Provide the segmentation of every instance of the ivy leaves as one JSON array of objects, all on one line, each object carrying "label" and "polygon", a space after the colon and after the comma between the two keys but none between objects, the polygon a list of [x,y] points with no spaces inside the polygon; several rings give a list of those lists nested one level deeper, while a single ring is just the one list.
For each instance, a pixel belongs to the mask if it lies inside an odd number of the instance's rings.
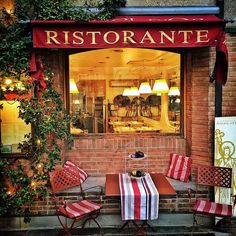
[{"label": "ivy leaves", "polygon": [[1,27],[0,30],[0,38],[1,36],[0,45],[0,77],[11,76],[17,77],[19,78],[21,74],[26,72],[28,68],[28,64],[29,52],[27,49],[31,42],[31,38],[30,36],[26,31],[26,29],[19,24],[13,24],[13,25],[6,27]]},{"label": "ivy leaves", "polygon": [[[48,79],[46,82],[47,87],[42,94],[36,94],[29,99],[22,99],[19,108],[19,117],[23,119],[27,123],[32,125],[33,131],[33,135],[26,135],[26,140],[20,146],[26,156],[25,160],[17,160],[17,163],[7,163],[4,159],[0,160],[0,173],[1,177],[0,185],[1,189],[0,194],[0,199],[1,203],[5,203],[0,207],[0,215],[3,215],[7,213],[24,215],[24,218],[27,223],[30,219],[30,207],[35,204],[37,200],[42,198],[49,194],[48,191],[48,172],[54,169],[55,165],[61,162],[61,150],[64,145],[65,139],[69,145],[72,140],[69,130],[70,118],[66,113],[61,96],[53,87],[52,73],[46,75]],[[32,83],[32,86],[31,90],[34,90],[35,83]],[[9,194],[8,192],[11,187],[14,190]]]},{"label": "ivy leaves", "polygon": [[[116,9],[119,7],[124,7],[126,3],[126,0],[110,0],[96,1],[99,3],[91,5],[87,4],[83,7],[76,7],[72,4],[70,0],[15,0],[15,12],[18,18],[22,20],[31,20],[35,19],[40,20],[68,20],[85,21],[93,19],[98,19],[103,20],[114,17],[116,13]],[[100,11],[96,12],[93,12],[89,10],[92,7],[96,8]]]},{"label": "ivy leaves", "polygon": [[[49,72],[47,74],[48,80],[46,81],[47,87],[42,94],[33,94],[30,99],[22,99],[19,108],[19,117],[32,126],[33,136],[29,134],[25,136],[26,140],[18,146],[25,152],[26,158],[19,163],[9,163],[7,159],[0,158],[0,216],[8,213],[24,215],[25,222],[30,222],[30,206],[34,205],[37,199],[44,197],[48,194],[48,171],[51,171],[57,163],[61,162],[61,150],[66,139],[69,145],[72,140],[69,130],[69,126],[71,119],[66,113],[61,95],[54,89],[52,80],[53,74]],[[126,0],[104,0],[93,6],[99,10],[94,12],[90,11],[90,6],[86,4],[86,8],[76,7],[72,5],[70,0],[14,0],[15,12],[15,16],[8,15],[2,10],[7,17],[6,19],[0,19],[0,84],[2,85],[4,77],[11,77],[15,79],[20,80],[27,74],[29,67],[28,63],[32,46],[32,40],[29,25],[25,24],[30,20],[68,20],[85,21],[93,19],[98,19],[103,20],[114,17],[117,7],[121,7],[125,6]],[[35,83],[26,83],[25,87],[27,91],[37,91]],[[5,90],[0,87],[0,98],[4,98]],[[13,192],[9,192],[9,186],[13,188]]]}]

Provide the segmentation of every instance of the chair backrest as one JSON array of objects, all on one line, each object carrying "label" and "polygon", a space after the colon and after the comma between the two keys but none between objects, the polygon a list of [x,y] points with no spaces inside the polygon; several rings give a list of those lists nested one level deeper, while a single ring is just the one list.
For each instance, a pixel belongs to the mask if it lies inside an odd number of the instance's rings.
[{"label": "chair backrest", "polygon": [[203,185],[214,186],[220,187],[231,188],[232,174],[232,168],[221,167],[211,166],[199,166],[198,169],[198,175],[197,180],[199,185]]},{"label": "chair backrest", "polygon": [[63,167],[59,169],[49,172],[50,181],[52,189],[52,191],[54,194],[59,192],[73,187],[80,186],[81,188],[81,184],[79,172],[78,168],[76,166],[72,166],[68,168]]}]

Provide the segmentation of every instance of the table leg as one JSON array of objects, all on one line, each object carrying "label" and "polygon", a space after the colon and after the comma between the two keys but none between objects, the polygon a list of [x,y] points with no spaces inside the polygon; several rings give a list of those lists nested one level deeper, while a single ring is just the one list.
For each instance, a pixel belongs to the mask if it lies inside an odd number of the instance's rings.
[{"label": "table leg", "polygon": [[126,227],[126,224],[127,226],[130,220],[128,220],[118,229],[118,233],[119,232],[122,230]]},{"label": "table leg", "polygon": [[122,231],[129,223],[131,221],[136,228],[136,231],[134,232],[134,236],[143,235],[143,236],[147,235],[145,227],[147,226],[149,228],[154,232],[155,232],[154,228],[149,224],[147,220],[142,220],[142,224],[140,225],[134,220],[127,220],[118,230],[118,232]]}]

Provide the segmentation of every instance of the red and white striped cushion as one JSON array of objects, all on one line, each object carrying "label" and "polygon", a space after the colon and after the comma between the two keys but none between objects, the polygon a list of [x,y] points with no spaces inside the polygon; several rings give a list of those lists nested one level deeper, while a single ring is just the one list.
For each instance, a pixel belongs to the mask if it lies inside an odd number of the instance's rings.
[{"label": "red and white striped cushion", "polygon": [[81,185],[88,177],[88,174],[82,169],[72,162],[68,160],[64,163],[63,167],[68,168],[72,166],[76,166],[77,167],[79,171]]},{"label": "red and white striped cushion", "polygon": [[63,215],[70,218],[74,218],[78,217],[83,216],[94,211],[96,211],[102,208],[102,205],[98,204],[88,200],[84,200],[73,203],[69,203],[65,206],[67,207],[60,207],[58,208],[58,212]]},{"label": "red and white striped cushion", "polygon": [[186,182],[188,182],[190,174],[192,162],[192,158],[191,157],[183,156],[177,154],[171,153],[170,156],[170,163],[169,168],[166,174],[166,176],[174,179]]},{"label": "red and white striped cushion", "polygon": [[198,199],[193,208],[193,211],[199,213],[212,214],[218,216],[225,216],[232,217],[232,206],[230,205],[217,203],[204,200]]}]

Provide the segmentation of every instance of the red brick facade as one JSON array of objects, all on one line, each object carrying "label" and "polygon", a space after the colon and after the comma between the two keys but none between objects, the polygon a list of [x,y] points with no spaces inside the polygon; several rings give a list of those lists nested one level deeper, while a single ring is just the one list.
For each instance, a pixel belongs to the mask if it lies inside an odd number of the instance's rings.
[{"label": "red brick facade", "polygon": [[[134,168],[142,168],[146,170],[165,173],[168,166],[170,153],[175,152],[181,154],[191,155],[193,158],[192,179],[195,180],[196,174],[196,167],[200,164],[213,164],[213,135],[215,108],[215,84],[209,82],[209,76],[212,71],[214,60],[215,49],[203,48],[201,49],[192,49],[185,53],[183,59],[184,63],[184,131],[181,136],[171,135],[118,135],[112,134],[90,135],[75,138],[73,145],[72,150],[64,150],[63,158],[71,160],[78,164],[92,176],[105,176],[106,173],[116,173],[128,171]],[[223,88],[223,116],[236,116],[236,95],[235,91],[236,87],[236,37],[228,34],[229,64],[229,71],[228,82]],[[187,191],[180,191],[176,198],[165,198],[160,200],[160,211],[189,212],[196,196],[194,194],[192,200],[187,197]],[[45,51],[44,53],[47,57],[55,74],[55,84],[60,92],[65,96],[65,84],[63,68],[64,63],[62,51]],[[103,212],[110,213],[119,213],[119,199],[107,199],[103,196],[104,209]],[[50,198],[46,202],[42,203],[35,207],[35,213],[44,214],[53,214],[53,210],[50,203]],[[128,154],[137,150],[140,150],[147,154],[147,158],[140,161],[134,161],[127,158]],[[203,197],[208,196],[208,191],[198,193]]]}]

